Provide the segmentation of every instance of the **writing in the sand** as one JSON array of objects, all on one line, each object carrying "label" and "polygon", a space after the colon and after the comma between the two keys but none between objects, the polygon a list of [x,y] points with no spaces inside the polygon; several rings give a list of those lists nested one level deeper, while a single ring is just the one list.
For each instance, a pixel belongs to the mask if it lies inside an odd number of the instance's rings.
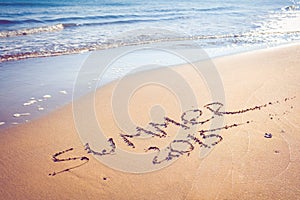
[{"label": "writing in the sand", "polygon": [[57,172],[49,173],[49,176],[54,176],[61,173],[65,172],[70,171],[73,169],[80,167],[88,162],[89,162],[89,158],[85,156],[72,157],[64,158],[58,158],[58,156],[59,156],[66,153],[74,150],[73,148],[69,148],[69,149],[55,153],[52,157],[53,162],[61,162],[78,160],[82,161],[82,163],[72,167],[67,168]]},{"label": "writing in the sand", "polygon": [[[166,138],[168,135],[166,129],[172,125],[184,130],[190,130],[196,126],[198,127],[213,120],[214,118],[227,115],[237,115],[265,108],[272,105],[279,104],[279,101],[275,101],[236,111],[221,111],[224,105],[219,102],[215,102],[204,105],[203,108],[207,110],[211,115],[205,119],[199,120],[203,113],[202,109],[193,109],[183,112],[178,122],[168,117],[164,117],[164,121],[161,123],[152,122],[148,123],[147,129],[139,126],[136,127],[136,132],[132,134],[119,134],[123,141],[131,148],[136,148],[136,146],[132,140],[135,138],[150,136],[160,138]],[[205,129],[199,130],[194,133],[189,131],[180,139],[176,139],[170,142],[164,150],[164,154],[161,154],[161,149],[156,146],[151,146],[145,149],[146,152],[151,151],[156,151],[157,153],[153,158],[152,163],[155,165],[160,164],[163,162],[167,162],[175,158],[185,155],[189,156],[191,152],[195,149],[195,145],[197,145],[201,148],[211,148],[220,143],[223,139],[222,135],[217,134],[217,131],[234,128],[251,122],[250,120],[243,123],[235,123],[211,129]],[[97,156],[107,156],[115,154],[116,146],[113,138],[108,138],[109,149],[104,149],[99,152],[92,149],[88,142],[84,146],[87,153]],[[53,175],[73,169],[87,163],[90,160],[85,156],[62,159],[57,159],[58,156],[74,149],[72,148],[67,150],[57,153],[52,156],[54,162],[68,161],[73,160],[81,160],[83,163],[74,167],[63,170],[59,172],[55,172],[49,175]],[[284,101],[293,100],[295,97],[290,98],[285,98]],[[270,119],[274,119],[271,116]]]}]

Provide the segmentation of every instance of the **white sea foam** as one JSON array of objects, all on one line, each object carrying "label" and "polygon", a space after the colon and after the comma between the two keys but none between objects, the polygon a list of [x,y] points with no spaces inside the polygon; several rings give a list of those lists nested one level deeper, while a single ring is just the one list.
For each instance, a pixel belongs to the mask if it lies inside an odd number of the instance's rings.
[{"label": "white sea foam", "polygon": [[22,116],[28,116],[31,114],[29,113],[17,113],[13,114],[13,117],[18,118]]},{"label": "white sea foam", "polygon": [[28,101],[22,104],[25,106],[28,106],[33,104],[37,102],[37,100],[33,99]]},{"label": "white sea foam", "polygon": [[44,95],[43,98],[47,99],[53,97],[51,95],[47,94],[48,95]]},{"label": "white sea foam", "polygon": [[64,28],[63,24],[55,24],[57,25],[46,26],[38,27],[27,29],[18,30],[10,31],[1,31],[0,34],[0,38],[6,37],[10,37],[26,35],[37,34],[37,33],[50,32],[60,31],[64,29]]},{"label": "white sea foam", "polygon": [[45,109],[42,107],[38,107],[39,112],[40,111],[43,111]]},{"label": "white sea foam", "polygon": [[63,94],[67,94],[67,91],[65,90],[61,90],[60,93]]}]

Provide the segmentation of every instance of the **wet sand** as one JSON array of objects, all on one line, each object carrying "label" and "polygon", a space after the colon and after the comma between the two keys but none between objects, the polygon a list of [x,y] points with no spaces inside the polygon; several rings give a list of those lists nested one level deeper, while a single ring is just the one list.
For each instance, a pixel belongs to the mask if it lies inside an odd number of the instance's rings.
[{"label": "wet sand", "polygon": [[[118,81],[97,90],[95,97],[95,111],[101,129],[110,140],[110,151],[102,152],[93,145],[81,141],[75,126],[72,103],[48,115],[23,125],[0,131],[0,192],[2,199],[295,199],[300,196],[300,137],[299,133],[300,63],[300,45],[291,45],[218,58],[213,60],[223,82],[225,102],[213,101],[206,83],[194,70],[191,66],[180,66],[171,68],[181,75],[191,88],[196,98],[196,104],[191,104],[188,109],[182,110],[177,98],[181,93],[174,94],[161,85],[153,84],[146,85],[135,91],[127,105],[130,116],[137,126],[135,133],[124,132],[118,127],[111,109],[112,96]],[[152,164],[156,166],[178,157],[177,161],[168,166],[153,172],[139,174],[120,172],[104,165],[95,158],[93,154],[108,154],[104,156],[112,156],[116,147],[131,152],[145,153],[145,151],[159,154],[168,143],[171,151],[165,156],[153,157]],[[128,78],[125,83],[164,73],[164,68],[134,75]],[[165,116],[156,116],[154,105],[161,105],[165,110]],[[212,118],[222,117],[225,121],[219,126],[211,127]],[[177,130],[188,131],[183,137],[175,141],[175,134]],[[84,104],[90,101],[87,96],[80,99],[76,105]],[[186,149],[174,150],[175,143],[185,145]],[[148,140],[138,140],[144,134],[152,137]],[[188,132],[192,126],[196,131]],[[205,155],[198,153],[205,151],[209,153]],[[159,126],[152,121],[159,123],[166,125]],[[83,125],[89,130],[89,123]],[[192,112],[195,120],[191,116],[187,119]]]}]

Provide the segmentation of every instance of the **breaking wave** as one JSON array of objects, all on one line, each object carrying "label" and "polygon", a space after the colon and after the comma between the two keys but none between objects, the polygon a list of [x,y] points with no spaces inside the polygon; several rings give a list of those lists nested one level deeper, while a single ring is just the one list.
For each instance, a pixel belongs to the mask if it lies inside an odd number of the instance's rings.
[{"label": "breaking wave", "polygon": [[34,34],[46,32],[53,32],[60,31],[64,29],[64,25],[62,24],[55,24],[57,25],[45,26],[32,28],[19,30],[8,31],[4,31],[0,32],[0,38],[10,37],[19,36],[29,35]]}]

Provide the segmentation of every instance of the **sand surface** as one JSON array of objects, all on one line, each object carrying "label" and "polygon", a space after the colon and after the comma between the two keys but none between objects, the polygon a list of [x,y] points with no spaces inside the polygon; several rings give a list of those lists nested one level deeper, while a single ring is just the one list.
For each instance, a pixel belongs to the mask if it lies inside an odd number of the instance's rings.
[{"label": "sand surface", "polygon": [[[159,104],[164,110],[165,116],[183,124],[181,116],[188,109],[193,110],[200,109],[204,112],[198,121],[207,119],[212,116],[222,115],[224,122],[221,127],[212,127],[210,121],[197,126],[197,130],[193,133],[203,144],[190,141],[194,149],[182,155],[171,165],[150,173],[129,173],[118,171],[104,165],[84,149],[85,143],[81,141],[75,125],[72,104],[32,122],[1,131],[0,136],[0,191],[1,199],[296,199],[300,197],[300,118],[299,114],[300,108],[300,45],[292,45],[219,58],[213,60],[223,83],[225,99],[226,106],[214,113],[204,106],[212,102],[212,88],[197,74],[191,66],[179,66],[171,69],[180,74],[191,88],[196,101],[181,109],[180,95],[186,95],[180,88],[182,84],[174,82],[176,93],[172,93],[165,86],[157,84],[149,84],[139,88],[133,93],[125,108],[119,107],[120,113],[112,111],[112,98],[118,83],[107,85],[96,92],[94,109],[103,133],[114,140],[116,146],[129,152],[145,153],[145,149],[151,146],[162,148],[173,141],[180,126],[168,126],[165,130],[168,136],[164,138],[156,137],[145,140],[130,138],[136,149],[126,143],[120,134],[133,134],[124,132],[114,120],[116,115],[126,112],[130,113],[131,120],[139,127],[146,127],[149,122],[159,119],[160,107],[152,107]],[[161,69],[135,75],[122,82],[122,86],[149,77],[156,77],[168,71]],[[77,105],[84,105],[90,101],[88,96],[78,100]],[[210,146],[210,150],[206,156],[198,156]],[[82,106],[82,115],[88,119],[89,115]],[[89,132],[89,122],[83,125]],[[212,128],[220,128],[219,132],[213,130],[208,132]],[[211,136],[213,140],[208,139],[204,136]],[[127,124],[121,119],[121,125]],[[66,161],[60,160],[74,158]],[[190,100],[185,96],[184,100]]]}]

